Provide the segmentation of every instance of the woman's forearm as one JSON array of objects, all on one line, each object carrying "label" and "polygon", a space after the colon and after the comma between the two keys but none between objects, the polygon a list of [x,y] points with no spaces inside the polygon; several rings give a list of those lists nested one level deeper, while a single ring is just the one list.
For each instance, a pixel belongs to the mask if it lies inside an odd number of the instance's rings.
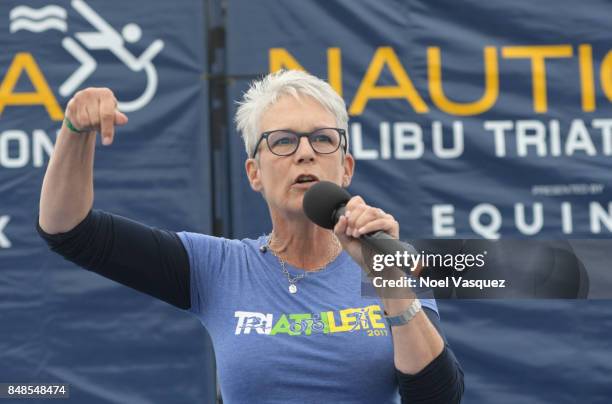
[{"label": "woman's forearm", "polygon": [[95,144],[95,132],[80,134],[72,132],[64,124],[57,139],[54,150],[45,174],[41,191],[39,224],[44,231],[51,234],[66,232],[74,227],[85,218],[93,203],[93,168]]},{"label": "woman's forearm", "polygon": [[[125,125],[128,120],[127,116],[117,110],[117,101],[112,91],[106,88],[88,88],[77,93],[68,103],[65,114],[66,120],[63,124],[45,175],[41,192],[39,220],[40,227],[48,234],[54,234],[66,232],[74,227],[84,219],[92,206],[94,197],[93,184],[93,170],[96,133],[101,133],[104,145],[112,144],[115,132],[114,125]],[[68,119],[72,124],[67,124]]]}]

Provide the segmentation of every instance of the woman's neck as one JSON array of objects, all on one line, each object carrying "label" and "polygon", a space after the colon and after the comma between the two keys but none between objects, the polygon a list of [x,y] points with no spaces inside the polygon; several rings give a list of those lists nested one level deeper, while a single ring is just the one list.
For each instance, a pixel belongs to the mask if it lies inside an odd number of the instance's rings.
[{"label": "woman's neck", "polygon": [[318,270],[324,267],[330,262],[341,252],[342,248],[339,242],[331,230],[328,230],[316,225],[304,216],[300,217],[288,219],[278,214],[276,215],[272,214],[273,228],[272,236],[269,241],[270,247],[275,253],[279,257],[291,265],[309,271],[313,271]]}]

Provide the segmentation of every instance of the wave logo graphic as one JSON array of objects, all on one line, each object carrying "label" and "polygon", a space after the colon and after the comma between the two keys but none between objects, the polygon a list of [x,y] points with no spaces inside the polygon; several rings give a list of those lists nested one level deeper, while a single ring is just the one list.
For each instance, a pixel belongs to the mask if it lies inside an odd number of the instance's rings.
[{"label": "wave logo graphic", "polygon": [[66,24],[67,13],[65,9],[56,5],[51,5],[38,9],[31,8],[23,5],[12,9],[10,13],[10,32],[13,33],[20,30],[24,30],[37,33],[53,29],[63,32],[67,32],[67,22]]}]

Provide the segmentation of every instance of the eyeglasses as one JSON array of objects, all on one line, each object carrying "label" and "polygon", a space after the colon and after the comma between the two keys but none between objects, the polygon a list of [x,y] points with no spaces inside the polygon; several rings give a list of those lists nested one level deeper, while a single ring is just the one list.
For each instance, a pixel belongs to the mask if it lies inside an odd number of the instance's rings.
[{"label": "eyeglasses", "polygon": [[260,143],[265,139],[269,149],[273,154],[280,156],[288,156],[294,154],[298,148],[302,137],[307,137],[311,146],[316,153],[323,154],[331,154],[338,150],[342,144],[345,154],[347,150],[346,130],[337,128],[319,128],[312,132],[306,133],[299,133],[288,130],[275,130],[262,133],[255,147],[252,158],[255,158]]}]

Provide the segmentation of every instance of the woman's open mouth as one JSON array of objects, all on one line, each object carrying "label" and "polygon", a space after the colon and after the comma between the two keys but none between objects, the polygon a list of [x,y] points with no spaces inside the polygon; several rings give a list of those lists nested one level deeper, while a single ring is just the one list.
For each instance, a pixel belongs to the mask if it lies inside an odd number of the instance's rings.
[{"label": "woman's open mouth", "polygon": [[310,174],[302,174],[297,177],[296,178],[293,184],[293,187],[302,188],[306,189],[311,187],[311,186],[319,181],[318,177],[314,175]]}]

